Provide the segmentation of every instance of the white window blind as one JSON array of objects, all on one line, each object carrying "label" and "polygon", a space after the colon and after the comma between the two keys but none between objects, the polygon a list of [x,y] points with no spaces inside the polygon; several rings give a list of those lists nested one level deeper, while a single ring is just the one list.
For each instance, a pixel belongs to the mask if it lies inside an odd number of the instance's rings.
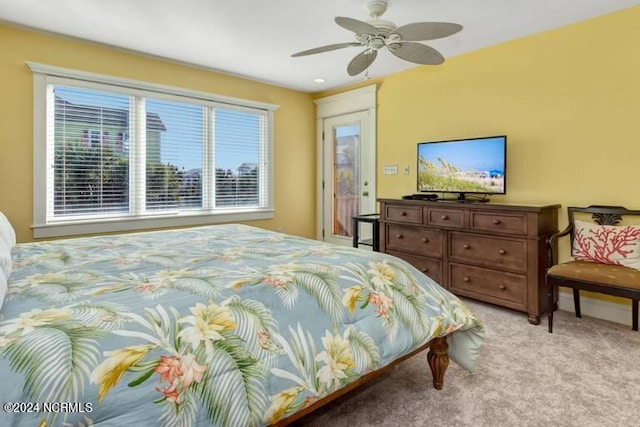
[{"label": "white window blind", "polygon": [[146,210],[172,210],[203,209],[202,186],[202,173],[205,162],[203,151],[205,144],[203,125],[206,109],[199,105],[154,99],[145,99],[145,106],[147,123],[146,130],[146,165],[145,180]]},{"label": "white window blind", "polygon": [[[41,236],[162,226],[217,222],[211,218],[217,216],[223,221],[266,218],[259,212],[272,212],[272,186],[271,143],[273,106],[266,104],[266,108],[210,95],[138,82],[117,80],[110,84],[109,77],[99,76],[92,82],[83,72],[82,79],[59,77],[59,69],[55,76],[36,73],[43,94],[34,97],[42,104],[44,123],[36,124],[34,149],[44,149],[43,172],[36,166],[34,181],[36,186],[44,183],[45,192],[34,188],[35,230],[57,227],[63,232],[42,232]],[[116,224],[109,227],[95,226],[106,221]],[[90,229],[75,226],[82,223],[91,224]],[[40,138],[39,124],[45,129]],[[36,165],[40,156],[36,153]]]},{"label": "white window blind", "polygon": [[247,112],[220,108],[215,111],[214,120],[215,138],[216,142],[215,147],[216,182],[215,201],[217,207],[242,207],[259,205],[264,202],[264,191],[260,190],[266,181],[266,154],[265,147],[258,142],[265,139],[267,130],[265,116]]},{"label": "white window blind", "polygon": [[54,86],[48,105],[53,108],[53,121],[48,124],[48,139],[53,142],[52,156],[49,160],[53,167],[53,185],[48,195],[53,208],[49,215],[53,218],[78,217],[87,217],[125,212],[129,212],[129,149],[124,143],[122,135],[129,130],[130,120],[129,97],[95,90],[82,89],[66,86]]}]

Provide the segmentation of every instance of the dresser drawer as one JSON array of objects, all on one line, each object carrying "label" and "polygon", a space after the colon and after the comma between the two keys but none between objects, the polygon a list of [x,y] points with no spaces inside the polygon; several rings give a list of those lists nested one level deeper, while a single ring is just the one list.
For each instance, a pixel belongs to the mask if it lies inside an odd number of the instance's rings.
[{"label": "dresser drawer", "polygon": [[465,265],[454,263],[450,263],[450,290],[455,293],[496,303],[509,302],[518,306],[524,306],[526,302],[527,278],[525,275],[503,272],[484,268]]},{"label": "dresser drawer", "polygon": [[450,232],[449,257],[455,260],[501,268],[506,268],[524,272],[527,270],[527,257],[526,240],[493,237],[457,232]]},{"label": "dresser drawer", "polygon": [[518,235],[528,235],[527,224],[527,218],[526,214],[508,214],[471,211],[470,214],[470,229],[474,230],[483,231],[495,232]]},{"label": "dresser drawer", "polygon": [[427,255],[433,257],[442,257],[442,233],[438,230],[433,230],[414,227],[405,227],[400,225],[390,224],[386,224],[386,248],[390,250],[398,250],[413,253],[417,255]]},{"label": "dresser drawer", "polygon": [[398,222],[402,222],[416,224],[422,224],[423,220],[422,215],[422,208],[418,206],[387,206],[385,214],[385,220]]},{"label": "dresser drawer", "polygon": [[427,224],[429,225],[450,228],[464,228],[464,217],[465,211],[461,209],[447,209],[429,208],[425,208],[427,211]]},{"label": "dresser drawer", "polygon": [[419,270],[428,276],[437,283],[443,286],[442,279],[442,265],[441,261],[427,258],[404,254],[392,251],[386,252],[397,257],[403,259],[411,264]]}]

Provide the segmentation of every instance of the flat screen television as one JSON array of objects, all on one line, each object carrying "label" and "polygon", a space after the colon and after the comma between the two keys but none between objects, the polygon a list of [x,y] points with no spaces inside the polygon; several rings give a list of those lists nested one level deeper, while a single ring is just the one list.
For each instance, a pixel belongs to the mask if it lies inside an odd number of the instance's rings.
[{"label": "flat screen television", "polygon": [[459,200],[465,200],[465,194],[480,194],[484,195],[501,194],[506,194],[506,135],[417,143],[417,190],[421,193],[448,193],[457,194]]}]

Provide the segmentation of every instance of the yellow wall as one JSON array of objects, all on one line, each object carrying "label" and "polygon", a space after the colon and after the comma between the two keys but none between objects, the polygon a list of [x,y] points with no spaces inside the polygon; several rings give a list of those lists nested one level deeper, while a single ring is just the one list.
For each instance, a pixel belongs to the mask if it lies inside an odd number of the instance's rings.
[{"label": "yellow wall", "polygon": [[[378,197],[396,197],[416,191],[416,142],[501,134],[508,134],[507,196],[491,197],[493,202],[530,203],[561,203],[560,228],[566,226],[566,207],[593,204],[608,204],[640,209],[640,55],[637,42],[640,38],[640,6],[630,9],[449,59],[440,67],[423,66],[379,79],[377,130],[378,155],[377,166]],[[411,175],[385,175],[381,173],[383,164],[411,165]],[[561,247],[561,258],[568,258],[567,245]],[[315,95],[320,98],[334,92]]]},{"label": "yellow wall", "polygon": [[4,212],[13,224],[20,242],[31,241],[32,207],[33,101],[32,74],[25,62],[30,61],[51,65],[162,84],[280,105],[275,114],[275,216],[274,220],[254,221],[249,224],[272,229],[282,228],[286,232],[307,237],[315,236],[315,111],[310,95],[265,84],[177,64],[83,42],[26,30],[0,24],[0,211]]}]

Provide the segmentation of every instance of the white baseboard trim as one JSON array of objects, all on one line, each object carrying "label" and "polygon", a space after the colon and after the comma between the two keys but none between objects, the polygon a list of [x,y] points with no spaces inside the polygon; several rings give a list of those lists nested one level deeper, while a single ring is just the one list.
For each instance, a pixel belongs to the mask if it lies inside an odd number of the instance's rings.
[{"label": "white baseboard trim", "polygon": [[[624,304],[590,298],[581,295],[580,299],[581,315],[588,316],[626,325],[631,326],[631,304]],[[558,298],[558,308],[561,310],[575,313],[573,297],[573,293],[560,292]]]}]

